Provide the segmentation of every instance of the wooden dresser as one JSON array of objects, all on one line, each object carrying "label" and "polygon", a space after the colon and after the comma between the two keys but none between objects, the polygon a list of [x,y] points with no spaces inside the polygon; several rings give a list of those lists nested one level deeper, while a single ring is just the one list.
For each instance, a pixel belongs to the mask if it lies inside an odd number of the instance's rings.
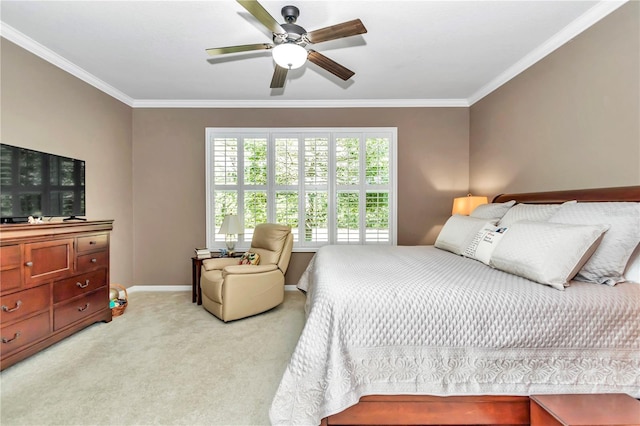
[{"label": "wooden dresser", "polygon": [[109,238],[113,220],[62,222],[39,224],[18,224],[0,225],[0,327],[1,331],[0,354],[0,369],[4,369],[29,356],[98,321],[110,322],[112,318],[109,306]]}]

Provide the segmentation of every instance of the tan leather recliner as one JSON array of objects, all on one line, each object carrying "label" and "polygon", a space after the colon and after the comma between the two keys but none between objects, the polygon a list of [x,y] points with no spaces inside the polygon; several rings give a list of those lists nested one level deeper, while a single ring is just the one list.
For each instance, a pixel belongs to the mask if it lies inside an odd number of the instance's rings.
[{"label": "tan leather recliner", "polygon": [[290,260],[293,243],[293,237],[290,226],[276,224],[261,224],[256,226],[249,251],[258,254],[260,258],[259,265],[239,265],[239,258],[216,258],[204,260],[201,273],[201,290],[203,307],[208,311],[225,322],[250,316],[266,311],[282,303],[284,298],[284,277]]}]

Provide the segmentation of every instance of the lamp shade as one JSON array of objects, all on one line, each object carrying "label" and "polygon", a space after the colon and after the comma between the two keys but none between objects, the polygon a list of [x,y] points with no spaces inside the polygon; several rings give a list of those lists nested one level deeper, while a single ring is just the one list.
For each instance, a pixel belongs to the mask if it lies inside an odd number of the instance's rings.
[{"label": "lamp shade", "polygon": [[243,227],[240,223],[239,219],[237,215],[226,215],[220,228],[218,234],[243,234]]},{"label": "lamp shade", "polygon": [[296,69],[301,67],[306,62],[308,54],[307,50],[303,47],[294,43],[284,43],[274,47],[272,53],[274,61],[281,67],[288,69]]},{"label": "lamp shade", "polygon": [[477,206],[488,203],[487,197],[483,196],[473,196],[469,193],[467,196],[454,198],[452,212],[452,214],[469,215]]}]

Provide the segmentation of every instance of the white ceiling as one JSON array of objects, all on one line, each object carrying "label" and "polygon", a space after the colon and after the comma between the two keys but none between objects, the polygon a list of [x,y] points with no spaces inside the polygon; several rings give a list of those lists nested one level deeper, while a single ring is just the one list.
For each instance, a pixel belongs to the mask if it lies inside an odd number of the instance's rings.
[{"label": "white ceiling", "polygon": [[271,42],[271,33],[236,1],[33,1],[1,0],[1,35],[132,106],[467,106],[481,98],[620,6],[626,1],[311,1],[302,0],[266,1],[260,2],[278,22],[283,22],[280,11],[283,6],[293,4],[301,9],[297,24],[310,31],[357,18],[361,19],[368,31],[362,35],[316,44],[312,48],[356,72],[346,83],[308,61],[301,69],[290,71],[284,89],[269,89],[274,66],[269,51],[246,52],[212,57],[205,52],[206,48]]}]

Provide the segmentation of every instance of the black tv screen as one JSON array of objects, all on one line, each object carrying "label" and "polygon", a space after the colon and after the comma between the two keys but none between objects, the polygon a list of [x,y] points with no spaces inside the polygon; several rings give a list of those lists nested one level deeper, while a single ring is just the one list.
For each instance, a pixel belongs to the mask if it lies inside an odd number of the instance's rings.
[{"label": "black tv screen", "polygon": [[3,223],[25,221],[29,216],[38,217],[56,217],[65,216],[73,218],[85,215],[85,161],[4,144],[0,144],[0,215]]}]

